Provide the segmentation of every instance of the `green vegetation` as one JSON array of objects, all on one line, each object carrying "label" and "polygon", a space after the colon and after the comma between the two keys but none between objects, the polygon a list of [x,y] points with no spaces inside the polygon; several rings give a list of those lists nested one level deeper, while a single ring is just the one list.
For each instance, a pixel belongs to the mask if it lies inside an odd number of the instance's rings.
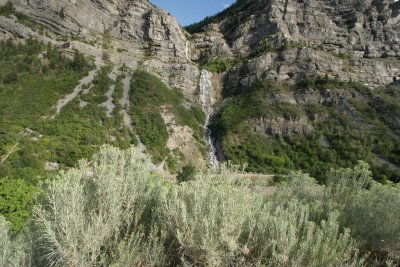
[{"label": "green vegetation", "polygon": [[188,164],[183,167],[181,171],[179,171],[176,178],[179,183],[186,182],[190,181],[194,179],[196,173],[196,169],[194,165],[190,164]]},{"label": "green vegetation", "polygon": [[61,174],[48,184],[27,228],[17,236],[9,235],[9,226],[0,215],[0,262],[5,266],[196,266],[393,266],[400,262],[400,223],[397,217],[400,211],[400,187],[393,185],[381,185],[373,182],[367,165],[361,162],[353,169],[331,170],[327,175],[326,186],[317,185],[316,180],[302,173],[290,173],[286,182],[267,194],[254,190],[251,183],[239,178],[238,173],[223,166],[196,175],[195,180],[174,184],[150,172],[147,168],[142,155],[134,148],[123,151],[107,146],[101,149],[91,162],[81,161],[78,168]]},{"label": "green vegetation", "polygon": [[289,41],[285,38],[280,42],[272,42],[266,38],[262,40],[261,40],[255,48],[250,52],[249,57],[253,58],[268,52],[276,53],[279,52],[283,52],[287,50],[296,46],[295,44],[289,44]]},{"label": "green vegetation", "polygon": [[[40,135],[31,130],[37,127],[57,100],[72,89],[86,72],[89,66],[81,66],[77,69],[74,61],[68,60],[57,51],[50,46],[46,47],[41,44],[29,39],[25,45],[14,45],[10,42],[0,43],[1,49],[4,53],[0,58],[0,73],[6,73],[5,78],[9,77],[9,73],[15,73],[18,78],[11,81],[0,77],[0,112],[2,115],[0,120],[1,130],[0,146],[3,153],[7,152],[9,146],[19,143],[18,148],[0,167],[0,176],[8,176],[18,178],[23,178],[14,176],[23,169],[29,168],[34,169],[43,169],[38,167],[43,161],[39,157],[34,155],[40,154],[37,140]],[[43,50],[47,51],[42,61],[39,57]]]},{"label": "green vegetation", "polygon": [[252,5],[254,2],[251,0],[236,0],[234,4],[224,10],[220,12],[215,15],[206,17],[206,18],[199,22],[191,24],[191,25],[185,27],[185,28],[190,34],[201,32],[204,26],[205,26],[211,23],[217,23],[222,21],[227,18],[231,17],[236,14]]},{"label": "green vegetation", "polygon": [[[33,197],[37,191],[37,185],[47,178],[48,172],[44,169],[47,164],[54,165],[62,169],[75,166],[80,159],[91,157],[102,144],[109,143],[124,149],[137,142],[137,137],[124,125],[119,102],[123,94],[122,79],[130,74],[124,69],[116,81],[113,100],[116,107],[110,117],[106,115],[106,108],[102,105],[107,99],[106,94],[113,82],[109,77],[112,66],[105,66],[97,72],[92,82],[83,86],[85,92],[80,94],[63,108],[59,114],[52,119],[55,103],[74,89],[82,77],[86,76],[91,67],[82,54],[76,50],[73,59],[67,59],[56,49],[50,45],[45,45],[28,39],[25,44],[14,44],[10,42],[0,42],[0,178],[4,187],[4,192],[0,197],[0,213],[12,222],[12,231],[19,231],[29,216]],[[165,143],[168,137],[164,121],[159,113],[162,106],[174,114],[178,123],[182,125],[187,125],[196,130],[195,137],[202,142],[202,125],[205,119],[200,107],[194,105],[190,110],[182,106],[182,94],[175,90],[171,90],[154,76],[144,72],[138,71],[133,79],[132,106],[137,108],[132,110],[135,127],[143,142],[153,154],[162,160],[169,153],[165,148]],[[18,191],[12,189],[13,182],[22,189]],[[169,166],[174,165],[171,157]],[[176,171],[179,166],[175,164]]]},{"label": "green vegetation", "polygon": [[216,118],[211,126],[212,133],[217,137],[223,136],[230,132],[234,132],[239,131],[241,127],[241,123],[251,118],[270,117],[281,115],[286,118],[297,117],[303,113],[301,109],[297,105],[288,103],[270,101],[267,96],[272,95],[281,91],[289,90],[289,87],[282,85],[278,85],[270,80],[265,80],[263,81],[257,82],[246,92],[238,96],[231,98],[230,100],[216,116]]},{"label": "green vegetation", "polygon": [[167,140],[169,135],[163,118],[160,113],[165,110],[173,114],[178,124],[188,126],[195,130],[194,137],[200,142],[202,141],[203,131],[202,127],[205,117],[201,110],[198,106],[194,106],[190,109],[185,108],[182,104],[183,98],[182,94],[177,90],[170,90],[158,77],[143,70],[137,70],[135,73],[131,82],[131,89],[130,94],[132,115],[134,120],[135,127],[140,139],[153,157],[156,162],[161,162],[168,154],[166,147]]},{"label": "green vegetation", "polygon": [[0,178],[0,216],[3,216],[11,223],[13,232],[19,231],[23,228],[26,220],[30,218],[30,208],[33,201],[33,198],[37,191],[37,188],[29,184],[23,180],[17,180],[11,179],[7,177],[2,177],[4,178]]},{"label": "green vegetation", "polygon": [[352,53],[348,52],[339,52],[338,54],[334,54],[339,58],[340,58],[344,60],[349,60],[353,59],[353,57]]},{"label": "green vegetation", "polygon": [[[30,214],[30,206],[38,183],[44,175],[44,162],[50,159],[48,151],[48,137],[41,132],[35,131],[44,120],[43,117],[47,115],[49,111],[57,100],[76,86],[79,79],[84,76],[90,67],[80,53],[76,51],[74,59],[70,61],[50,45],[44,45],[36,41],[28,39],[25,44],[14,44],[9,41],[0,43],[0,115],[0,181],[1,186],[0,203],[0,213],[12,222],[12,230],[19,231]],[[62,137],[58,135],[59,143]]]},{"label": "green vegetation", "polygon": [[12,15],[16,17],[20,23],[24,24],[34,29],[38,29],[41,31],[43,31],[43,29],[41,25],[40,25],[35,21],[24,14],[16,11],[11,1],[9,1],[4,4],[4,5],[0,7],[0,16],[10,17]]},{"label": "green vegetation", "polygon": [[209,71],[215,73],[220,73],[224,72],[228,70],[233,66],[239,63],[239,59],[226,59],[220,58],[218,57],[206,63],[204,67]]},{"label": "green vegetation", "polygon": [[1,8],[0,6],[0,15],[8,17],[12,15],[16,15],[18,19],[26,19],[26,16],[22,14],[16,12],[11,1],[7,1]]},{"label": "green vegetation", "polygon": [[[269,81],[256,82],[248,91],[229,100],[216,116],[211,128],[214,136],[223,146],[224,153],[227,159],[237,164],[247,164],[247,171],[271,174],[284,174],[292,170],[303,170],[323,180],[326,173],[330,168],[353,167],[360,159],[371,163],[375,179],[382,182],[389,181],[400,182],[400,170],[387,165],[382,165],[377,158],[382,157],[394,164],[399,164],[399,144],[392,132],[399,132],[399,127],[394,121],[400,113],[397,109],[399,99],[387,96],[394,90],[388,89],[384,92],[372,91],[358,83],[349,83],[317,77],[305,77],[295,85],[295,89]],[[280,117],[288,123],[301,117],[307,118],[313,130],[306,134],[294,133],[275,135],[269,135],[254,131],[252,120],[274,120]],[[347,102],[338,102],[312,103],[297,105],[279,101],[275,99],[275,95],[281,93],[292,95],[292,89],[307,95],[307,90],[318,90],[323,94],[348,91],[350,96]],[[363,95],[353,99],[354,94]],[[363,97],[370,100],[366,102]]]},{"label": "green vegetation", "polygon": [[[114,112],[113,117],[107,117],[105,106],[99,106],[107,100],[105,95],[109,89],[113,82],[108,76],[112,67],[104,67],[98,71],[93,80],[91,86],[86,94],[82,94],[63,109],[59,115],[52,121],[43,121],[33,128],[34,130],[44,134],[47,138],[40,140],[46,143],[47,147],[47,152],[51,160],[60,163],[62,167],[70,167],[75,165],[79,159],[89,157],[97,150],[99,146],[105,143],[112,143],[119,147],[128,147],[134,142],[135,138],[123,124],[121,115]],[[86,104],[82,109],[79,103],[84,100]]]},{"label": "green vegetation", "polygon": [[[45,169],[47,163],[57,165],[62,169],[75,166],[80,159],[91,157],[103,143],[109,143],[122,148],[126,148],[135,143],[136,139],[123,124],[121,115],[115,110],[112,118],[107,116],[105,108],[99,105],[106,100],[105,94],[109,89],[113,82],[108,76],[111,68],[106,67],[98,71],[92,83],[84,86],[88,93],[79,95],[62,109],[60,113],[53,119],[55,103],[74,89],[82,77],[86,76],[91,68],[84,56],[76,50],[73,59],[66,58],[54,47],[28,39],[25,44],[14,44],[9,41],[0,43],[0,179],[2,187],[0,197],[0,214],[4,215],[12,224],[13,231],[19,231],[29,216],[33,197],[37,191],[37,185],[46,180],[48,173]],[[84,107],[79,104],[86,103]],[[16,190],[15,186],[21,189]]]}]

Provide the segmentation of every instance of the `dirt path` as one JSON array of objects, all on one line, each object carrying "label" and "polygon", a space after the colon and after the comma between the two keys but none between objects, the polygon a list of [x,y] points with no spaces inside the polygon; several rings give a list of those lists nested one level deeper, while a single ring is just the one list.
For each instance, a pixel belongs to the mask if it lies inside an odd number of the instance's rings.
[{"label": "dirt path", "polygon": [[68,94],[58,101],[54,107],[55,111],[55,114],[50,118],[53,119],[59,114],[63,107],[64,107],[76,97],[79,93],[83,91],[83,86],[92,82],[95,75],[98,70],[99,69],[94,69],[89,72],[88,76],[85,77],[80,80],[78,86],[76,86],[72,93]]},{"label": "dirt path", "polygon": [[126,127],[132,132],[133,132],[132,123],[132,121],[128,111],[130,108],[129,94],[130,90],[130,77],[128,74],[127,77],[123,79],[123,95],[119,102],[121,104],[122,108],[121,113],[123,116],[123,122]]},{"label": "dirt path", "polygon": [[108,91],[106,94],[108,100],[100,105],[106,107],[107,111],[107,113],[106,113],[108,117],[111,117],[114,109],[115,109],[115,106],[113,102],[113,97],[112,97],[114,93],[116,85],[117,74],[117,70],[115,67],[113,70],[108,76],[113,82]]}]

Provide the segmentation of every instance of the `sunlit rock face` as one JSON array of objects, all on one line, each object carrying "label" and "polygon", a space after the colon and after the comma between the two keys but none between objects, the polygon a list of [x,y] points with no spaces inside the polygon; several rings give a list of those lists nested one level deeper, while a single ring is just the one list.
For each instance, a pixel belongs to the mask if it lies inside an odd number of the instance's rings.
[{"label": "sunlit rock face", "polygon": [[154,6],[146,0],[137,0],[133,1],[121,0],[56,0],[17,0],[13,2],[15,7],[20,11],[27,14],[52,31],[61,35],[80,37],[91,39],[94,34],[106,34],[112,37],[139,42],[151,55],[156,56],[163,60],[186,61],[185,49],[186,45],[186,38],[183,30],[174,18],[164,11]]},{"label": "sunlit rock face", "polygon": [[[231,49],[237,52],[248,53],[262,40],[267,39],[271,42],[280,42],[284,39],[297,42],[304,42],[311,46],[322,46],[330,50],[351,49],[364,52],[368,56],[380,56],[385,53],[393,55],[400,52],[398,45],[400,35],[399,20],[400,3],[391,1],[329,0],[281,0],[261,1],[254,1],[243,10],[215,25],[209,25],[204,31],[208,33],[213,32],[205,40],[218,36],[218,31],[222,35]],[[214,45],[221,47],[220,42]]]},{"label": "sunlit rock face", "polygon": [[228,94],[243,90],[256,80],[269,78],[294,83],[299,76],[305,73],[314,73],[322,76],[326,75],[348,81],[358,81],[373,87],[389,83],[400,71],[400,64],[396,58],[400,57],[400,2],[369,0],[365,1],[355,0],[274,0],[268,1],[256,0],[247,2],[242,10],[237,10],[218,22],[205,25],[202,31],[194,34],[192,45],[192,59],[203,63],[214,58],[244,58],[249,59],[243,64],[238,65],[222,76],[225,77],[224,91]]},{"label": "sunlit rock face", "polygon": [[[185,98],[190,101],[198,87],[198,83],[196,79],[200,74],[199,68],[190,63],[190,48],[188,44],[188,34],[170,14],[152,4],[147,0],[14,0],[13,5],[18,12],[24,13],[44,29],[41,33],[13,20],[12,18],[0,17],[0,39],[23,39],[31,37],[40,39],[45,42],[50,41],[60,46],[65,41],[71,42],[71,48],[76,48],[86,54],[100,59],[103,53],[107,53],[111,61],[116,64],[125,64],[133,68],[140,66],[158,74],[171,88],[179,88],[183,91]],[[3,5],[6,1],[0,0]]]}]

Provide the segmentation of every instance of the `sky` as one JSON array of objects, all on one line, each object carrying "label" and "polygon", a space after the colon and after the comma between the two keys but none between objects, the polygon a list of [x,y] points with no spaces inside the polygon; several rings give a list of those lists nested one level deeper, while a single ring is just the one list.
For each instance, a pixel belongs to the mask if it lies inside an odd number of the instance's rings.
[{"label": "sky", "polygon": [[235,0],[149,0],[154,4],[169,12],[176,17],[178,21],[182,26],[186,26],[192,23],[197,22],[201,20],[207,16],[213,15],[227,7],[231,5]]}]

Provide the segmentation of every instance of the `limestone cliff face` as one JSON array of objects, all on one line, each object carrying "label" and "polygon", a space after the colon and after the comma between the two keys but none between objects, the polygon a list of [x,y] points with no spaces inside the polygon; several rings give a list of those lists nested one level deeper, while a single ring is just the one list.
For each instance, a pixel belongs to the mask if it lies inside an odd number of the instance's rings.
[{"label": "limestone cliff face", "polygon": [[[308,44],[313,47],[323,46],[322,49],[334,51],[346,50],[362,51],[367,56],[395,55],[400,53],[398,44],[400,35],[398,24],[400,19],[398,15],[399,9],[399,4],[391,4],[387,1],[333,0],[311,0],[307,1],[283,0],[274,0],[270,1],[256,1],[248,9],[221,23],[221,30],[233,50],[242,50],[247,51],[266,37],[271,42],[280,42],[284,38],[290,41]],[[240,27],[232,27],[238,23]]]},{"label": "limestone cliff face", "polygon": [[61,35],[68,36],[77,36],[92,39],[94,33],[98,33],[110,35],[111,37],[143,43],[143,47],[153,54],[152,55],[161,57],[163,59],[169,59],[173,58],[174,60],[185,59],[185,52],[186,38],[183,31],[177,22],[175,18],[169,15],[164,11],[154,6],[146,0],[136,0],[132,1],[122,0],[25,0],[16,0],[14,6],[20,11],[28,15],[54,32]]},{"label": "limestone cliff face", "polygon": [[[199,74],[198,68],[190,64],[187,55],[187,39],[185,30],[183,30],[174,17],[153,5],[147,0],[16,0],[12,3],[17,11],[25,14],[42,28],[44,28],[46,33],[33,29],[14,19],[0,16],[0,38],[7,39],[11,37],[19,39],[30,37],[41,39],[45,42],[49,41],[61,45],[66,41],[71,41],[72,48],[76,48],[87,54],[101,59],[103,53],[107,53],[113,63],[118,64],[124,63],[129,66],[135,68],[139,65],[157,74],[172,87],[181,88],[188,100],[192,98],[197,87],[196,78]],[[4,4],[6,0],[1,0],[0,4]]]},{"label": "limestone cliff face", "polygon": [[[400,72],[400,63],[395,58],[400,56],[400,2],[367,0],[368,1],[352,0],[257,0],[253,1],[240,1],[245,7],[218,22],[204,25],[202,32],[194,34],[193,49],[193,60],[205,61],[218,57],[238,57],[251,58],[245,64],[239,65],[227,74],[227,91],[233,91],[245,89],[252,80],[263,78],[272,78],[278,80],[295,80],[300,73],[315,73],[339,78],[343,80],[356,80],[373,87],[390,82],[392,78]],[[235,80],[241,81],[235,84]]]},{"label": "limestone cliff face", "polygon": [[[64,54],[72,56],[75,48],[96,62],[97,69],[105,64],[113,65],[113,73],[118,70],[120,66],[126,65],[132,72],[137,69],[145,69],[161,78],[169,87],[180,90],[184,96],[182,103],[178,103],[188,108],[197,101],[196,93],[198,87],[199,67],[190,62],[187,35],[186,31],[177,23],[176,19],[164,11],[151,4],[148,0],[11,0],[14,10],[9,10],[0,17],[0,40],[6,40],[11,39],[17,42],[32,38],[40,40],[45,43],[50,42],[61,50]],[[165,119],[165,123],[169,133],[168,143],[166,149],[175,151],[168,156],[175,158],[182,154],[186,157],[180,159],[178,166],[190,161],[196,162],[196,166],[200,167],[206,163],[201,152],[202,143],[194,138],[194,129],[176,123],[174,119]],[[125,108],[129,107],[129,92],[131,88],[129,83],[132,76],[128,76],[124,84],[124,101]],[[129,110],[124,110],[124,116],[123,127],[127,127],[133,134],[132,119],[129,114]],[[110,87],[108,94],[109,104],[113,101],[112,93],[115,89],[115,84]],[[1,7],[9,0],[0,0]],[[94,76],[89,77],[85,80],[92,80]],[[71,98],[80,97],[72,94]],[[107,114],[111,115],[110,108]],[[89,73],[95,74],[96,70]],[[112,80],[116,81],[115,76]],[[156,106],[154,108],[162,109]]]},{"label": "limestone cliff face", "polygon": [[[217,57],[224,58],[245,58],[245,62],[236,65],[232,70],[221,75],[225,92],[235,92],[245,89],[256,79],[272,78],[276,80],[292,82],[304,73],[314,73],[338,78],[342,80],[355,80],[371,86],[376,86],[387,83],[400,71],[400,63],[395,58],[400,56],[400,2],[371,0],[244,0],[236,1],[244,7],[232,13],[217,22],[204,25],[203,30],[190,36],[177,22],[175,18],[145,0],[16,0],[12,2],[17,10],[25,14],[54,34],[50,39],[70,39],[83,42],[75,42],[75,46],[94,56],[100,57],[105,45],[111,60],[116,63],[123,63],[135,67],[140,64],[158,74],[171,86],[182,88],[187,98],[191,98],[198,87],[196,79],[200,73],[199,68],[190,63],[190,60],[203,63]],[[47,36],[39,34],[11,19],[0,16],[0,37],[7,38],[14,35],[18,38],[34,37],[49,41]],[[4,4],[7,0],[0,0],[0,4]],[[93,48],[87,47],[88,42]]]},{"label": "limestone cliff face", "polygon": [[[221,33],[231,50],[235,52],[248,53],[258,45],[260,41],[267,40],[273,44],[280,44],[283,39],[313,47],[319,47],[329,51],[352,50],[362,52],[367,56],[399,55],[400,28],[398,27],[400,20],[400,3],[386,0],[381,1],[371,0],[272,0],[269,1],[258,0],[249,2],[247,8],[214,25],[206,25],[205,32],[217,31]],[[221,46],[217,42],[215,46]]]}]

